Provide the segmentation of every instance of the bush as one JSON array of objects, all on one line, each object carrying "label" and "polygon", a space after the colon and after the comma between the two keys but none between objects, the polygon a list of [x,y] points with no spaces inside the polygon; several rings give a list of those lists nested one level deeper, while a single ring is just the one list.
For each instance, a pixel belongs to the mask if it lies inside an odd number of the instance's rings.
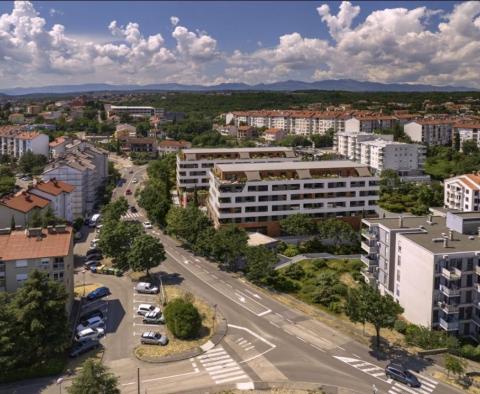
[{"label": "bush", "polygon": [[301,280],[305,275],[305,271],[300,263],[296,263],[294,264],[289,265],[285,271],[285,276],[289,277],[291,279],[297,280]]},{"label": "bush", "polygon": [[432,331],[425,327],[418,326],[411,324],[406,328],[405,335],[405,339],[408,344],[418,346],[424,349],[433,349],[440,348],[457,349],[459,345],[457,338],[450,336],[446,333],[439,331]]},{"label": "bush", "polygon": [[403,320],[399,320],[399,319],[395,321],[394,325],[394,329],[397,331],[402,334],[405,334],[408,326],[408,323]]},{"label": "bush", "polygon": [[289,293],[297,291],[299,287],[296,283],[282,275],[278,275],[275,279],[273,283],[273,285],[274,289],[278,291],[283,292]]},{"label": "bush", "polygon": [[341,313],[343,310],[343,306],[341,302],[336,301],[332,301],[328,306],[328,308],[331,312],[336,313]]},{"label": "bush", "polygon": [[284,250],[283,254],[288,257],[293,257],[299,254],[299,251],[297,247],[292,245],[288,245],[286,249]]},{"label": "bush", "polygon": [[198,334],[202,324],[202,319],[196,307],[190,302],[181,298],[176,298],[168,303],[164,310],[166,322],[168,328],[176,338],[183,339],[190,339],[195,338]]},{"label": "bush", "polygon": [[11,371],[7,372],[3,371],[0,377],[0,383],[5,383],[12,382],[20,380],[38,378],[42,377],[49,376],[57,375],[62,373],[66,365],[66,360],[62,358],[57,358],[41,364],[31,365],[33,366],[22,368],[17,368]]},{"label": "bush", "polygon": [[324,259],[316,259],[312,261],[312,264],[315,270],[319,270],[324,268],[327,267],[327,261]]}]

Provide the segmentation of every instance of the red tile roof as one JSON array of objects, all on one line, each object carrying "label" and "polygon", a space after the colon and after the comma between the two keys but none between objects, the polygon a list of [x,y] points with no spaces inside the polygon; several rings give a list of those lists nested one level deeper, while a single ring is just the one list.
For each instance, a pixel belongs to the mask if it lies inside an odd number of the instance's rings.
[{"label": "red tile roof", "polygon": [[72,229],[68,226],[64,232],[48,233],[48,230],[42,230],[42,237],[28,236],[25,230],[19,231],[13,231],[8,234],[0,234],[0,259],[4,261],[26,259],[34,259],[48,257],[60,257],[69,255],[72,236]]},{"label": "red tile roof", "polygon": [[13,196],[7,196],[1,199],[0,200],[0,204],[15,210],[26,213],[30,212],[33,208],[45,208],[49,203],[50,201],[25,191],[23,191]]},{"label": "red tile roof", "polygon": [[174,140],[164,140],[159,143],[159,147],[164,148],[170,147],[179,148],[189,148],[191,145],[191,143],[187,141],[183,140],[178,141]]},{"label": "red tile roof", "polygon": [[64,143],[66,141],[65,137],[61,136],[62,137],[57,137],[54,141],[50,142],[49,145],[51,147],[55,147],[59,145]]},{"label": "red tile roof", "polygon": [[69,184],[62,181],[59,181],[53,178],[46,182],[42,181],[37,182],[34,188],[46,193],[56,196],[64,192],[67,193],[71,193],[75,188],[74,186]]}]

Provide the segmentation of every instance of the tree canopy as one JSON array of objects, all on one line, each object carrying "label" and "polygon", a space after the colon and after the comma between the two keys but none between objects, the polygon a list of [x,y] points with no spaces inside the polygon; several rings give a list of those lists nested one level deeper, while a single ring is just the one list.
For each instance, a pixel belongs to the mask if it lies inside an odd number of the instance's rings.
[{"label": "tree canopy", "polygon": [[93,359],[87,359],[82,365],[80,372],[73,380],[71,385],[67,389],[68,394],[120,394],[120,390],[118,387],[118,378],[110,372],[108,370],[102,363],[103,362]]},{"label": "tree canopy", "polygon": [[163,246],[159,240],[147,234],[143,234],[135,239],[128,254],[129,267],[136,272],[145,270],[148,276],[149,274],[149,270],[160,265],[161,262],[165,260],[165,251]]}]

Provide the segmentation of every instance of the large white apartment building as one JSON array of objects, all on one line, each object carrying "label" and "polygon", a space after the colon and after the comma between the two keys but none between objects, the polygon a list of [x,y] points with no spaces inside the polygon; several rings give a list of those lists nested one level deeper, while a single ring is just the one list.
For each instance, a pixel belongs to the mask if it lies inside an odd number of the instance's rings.
[{"label": "large white apartment building", "polygon": [[411,122],[404,125],[404,131],[406,135],[410,137],[412,141],[422,143],[428,146],[445,145],[451,144],[452,140],[452,123],[450,120],[436,119],[424,119]]},{"label": "large white apartment building", "polygon": [[190,190],[195,188],[200,189],[209,189],[209,171],[218,163],[259,163],[271,161],[276,162],[297,160],[294,149],[285,147],[265,147],[263,148],[217,148],[185,149],[177,154],[177,167],[176,171],[177,179],[177,187],[181,189]]},{"label": "large white apartment building", "polygon": [[345,121],[345,131],[355,133],[373,133],[374,130],[381,130],[391,128],[393,128],[398,121],[396,117],[392,116],[376,114],[374,115],[353,116]]},{"label": "large white apartment building", "polygon": [[280,233],[279,221],[292,214],[303,213],[318,219],[337,217],[358,226],[362,216],[374,214],[379,192],[378,178],[372,175],[367,166],[349,161],[291,161],[275,163],[270,162],[254,163],[216,164],[210,175],[210,185],[208,205],[209,213],[216,227],[233,222],[251,231],[257,231],[274,236]]},{"label": "large white apartment building", "polygon": [[399,175],[420,175],[423,170],[426,153],[426,148],[422,145],[397,142],[379,139],[374,140],[359,142],[360,148],[360,163],[368,165],[374,171],[380,173],[384,170],[388,169],[397,171]]},{"label": "large white apartment building", "polygon": [[110,117],[114,115],[121,116],[119,115],[125,114],[129,115],[133,117],[147,117],[156,116],[163,117],[165,113],[164,109],[151,107],[152,106],[119,106],[115,105],[105,104],[105,109],[107,117]]},{"label": "large white apartment building", "polygon": [[361,133],[353,132],[346,132],[342,132],[336,133],[334,140],[334,150],[346,158],[350,160],[356,161],[360,161],[361,153],[360,144],[365,141],[369,141],[377,139],[382,139],[388,141],[393,141],[393,135],[382,135],[370,133],[360,132]]},{"label": "large white apartment building", "polygon": [[471,212],[447,213],[445,217],[436,216],[374,219],[362,219],[366,228],[362,233],[362,247],[367,253],[362,259],[366,266],[363,271],[365,277],[373,285],[378,286],[382,292],[390,294],[404,309],[404,317],[410,322],[430,328],[444,330],[450,333],[473,337],[476,341],[480,332],[480,238],[478,232],[480,224],[480,214]]},{"label": "large white apartment building", "polygon": [[446,208],[469,212],[474,211],[480,211],[480,175],[476,174],[465,174],[444,180],[444,207]]},{"label": "large white apartment building", "polygon": [[462,149],[464,141],[471,141],[475,142],[478,147],[480,147],[480,120],[472,121],[466,122],[458,123],[454,125],[454,138],[458,138],[459,140],[460,149]]},{"label": "large white apartment building", "polygon": [[8,155],[19,159],[24,154],[29,151],[36,154],[41,154],[48,157],[49,153],[49,137],[45,134],[35,131],[26,131],[16,126],[4,126],[0,128],[0,155]]}]

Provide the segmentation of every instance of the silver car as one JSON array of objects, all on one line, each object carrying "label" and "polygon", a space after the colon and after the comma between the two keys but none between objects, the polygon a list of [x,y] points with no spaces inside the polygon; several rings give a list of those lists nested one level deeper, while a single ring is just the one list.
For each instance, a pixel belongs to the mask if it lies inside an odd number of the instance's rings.
[{"label": "silver car", "polygon": [[156,332],[151,331],[149,332],[144,332],[141,337],[141,343],[143,344],[158,345],[164,346],[168,344],[168,338],[164,335],[160,334],[162,333]]}]

